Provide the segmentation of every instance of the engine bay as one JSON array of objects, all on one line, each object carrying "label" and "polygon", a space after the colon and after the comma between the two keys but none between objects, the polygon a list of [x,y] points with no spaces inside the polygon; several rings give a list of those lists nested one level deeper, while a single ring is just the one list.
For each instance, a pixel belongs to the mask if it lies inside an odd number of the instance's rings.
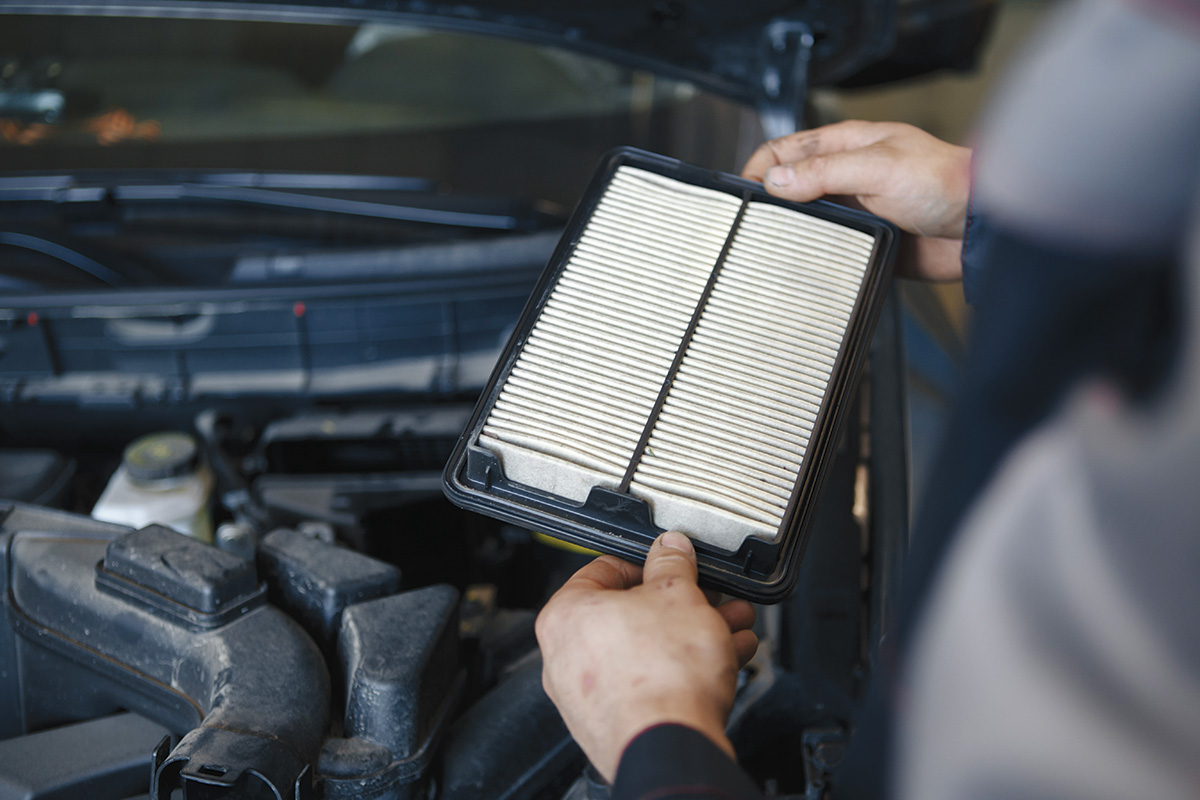
[{"label": "engine bay", "polygon": [[[245,413],[261,404],[224,402],[173,428],[196,444],[194,464],[208,473],[211,544],[156,523],[133,529],[89,516],[133,449],[118,425],[64,447],[64,435],[29,432],[28,445],[0,450],[0,494],[15,500],[0,507],[0,553],[8,624],[0,630],[0,763],[28,798],[75,786],[93,797],[130,797],[152,788],[154,797],[604,797],[607,788],[595,778],[542,689],[533,621],[544,600],[591,555],[555,546],[538,534],[455,508],[441,494],[441,469],[471,410],[469,400],[419,403],[297,404],[287,411]],[[850,708],[870,665],[901,528],[872,509],[905,499],[890,492],[888,377],[899,366],[894,302],[885,314],[853,418],[843,435],[796,593],[760,612],[763,647],[742,676],[731,728],[742,761],[768,791],[801,793],[822,785],[849,733]],[[59,426],[40,425],[38,431],[68,431],[70,415],[58,407]],[[115,415],[133,430],[145,427],[126,411]]]}]

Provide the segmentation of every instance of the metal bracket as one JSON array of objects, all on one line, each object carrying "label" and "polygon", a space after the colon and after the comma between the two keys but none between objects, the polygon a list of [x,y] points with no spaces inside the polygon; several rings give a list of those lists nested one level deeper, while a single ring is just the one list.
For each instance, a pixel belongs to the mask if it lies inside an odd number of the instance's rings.
[{"label": "metal bracket", "polygon": [[809,70],[814,42],[812,31],[804,22],[780,19],[769,23],[764,29],[762,50],[763,62],[761,93],[758,105],[760,121],[767,138],[776,138],[802,129],[809,86]]},{"label": "metal bracket", "polygon": [[803,796],[805,800],[823,800],[828,796],[829,780],[842,762],[848,743],[848,738],[844,731],[834,728],[817,728],[806,730],[802,736],[805,767],[806,790]]}]

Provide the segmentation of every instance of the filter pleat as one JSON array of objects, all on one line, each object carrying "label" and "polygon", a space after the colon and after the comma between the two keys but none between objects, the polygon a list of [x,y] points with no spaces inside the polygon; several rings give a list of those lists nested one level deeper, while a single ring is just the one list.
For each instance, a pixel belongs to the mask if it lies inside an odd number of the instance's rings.
[{"label": "filter pleat", "polygon": [[506,416],[499,417],[489,423],[489,428],[493,435],[503,439],[508,435],[527,437],[532,440],[540,438],[577,449],[593,460],[593,466],[608,471],[618,470],[622,467],[623,457],[619,442],[613,447],[607,446],[605,438],[597,435],[593,429],[578,429],[574,431],[568,431],[557,425],[547,425],[542,421],[514,415],[511,419]]},{"label": "filter pleat", "polygon": [[[764,337],[758,338],[748,335],[736,335],[727,333],[718,340],[711,341],[705,340],[698,352],[707,352],[732,354],[741,359],[761,359],[764,353],[768,360],[781,353],[787,354],[786,342],[780,347],[776,347]],[[834,360],[831,354],[822,351],[817,347],[813,347],[812,351],[802,356],[794,355],[794,371],[800,374],[807,374],[823,380]]]},{"label": "filter pleat", "polygon": [[662,344],[678,336],[685,328],[677,322],[672,326],[670,321],[647,320],[639,310],[608,302],[599,302],[589,307],[582,298],[573,298],[568,290],[548,300],[547,307],[563,313],[550,315],[542,320],[546,324],[534,331],[527,346],[538,347],[540,335],[556,341],[559,335],[557,328],[562,325],[574,331],[576,320],[599,323],[615,334],[633,324],[642,323],[639,327],[645,343],[662,352]]},{"label": "filter pleat", "polygon": [[570,425],[571,419],[563,415],[562,409],[550,407],[542,410],[540,417],[534,417],[529,414],[498,410],[488,424],[497,428],[506,427],[513,430],[533,428],[549,432],[562,431],[562,436],[587,442],[595,442],[597,447],[610,453],[615,458],[615,467],[622,467],[624,440],[620,433],[594,424],[580,425]]},{"label": "filter pleat", "polygon": [[[738,374],[694,361],[680,368],[679,377],[687,376],[691,383],[684,381],[683,386],[696,385],[698,391],[705,391],[710,388],[714,392],[725,390],[724,397],[735,403],[748,403],[756,408],[776,414],[790,414],[796,407],[816,414],[820,401],[820,394],[810,389],[785,392],[773,387],[748,381],[744,373]],[[722,366],[733,367],[727,364]]]},{"label": "filter pleat", "polygon": [[[762,254],[756,262],[747,263],[741,262],[741,252],[728,260],[731,269],[745,269],[761,274],[769,274],[788,284],[806,285],[816,293],[814,300],[827,297],[832,300],[838,296],[853,297],[857,294],[855,284],[828,263],[808,253],[789,254],[783,251]],[[814,274],[811,270],[822,270],[824,274]]]},{"label": "filter pleat", "polygon": [[[684,475],[674,470],[661,470],[654,466],[648,466],[642,473],[638,481],[639,496],[647,496],[658,513],[662,513],[662,502],[653,499],[645,490],[650,488],[675,497],[676,501],[693,501],[682,506],[695,511],[702,511],[706,517],[712,513],[709,509],[726,512],[733,520],[761,523],[769,528],[777,526],[775,508],[760,503],[745,492],[727,492],[722,484],[712,476],[705,474],[696,476]],[[702,538],[709,541],[715,540],[720,533],[719,529]],[[697,529],[696,525],[685,525],[675,529]],[[702,503],[709,508],[695,507],[694,502]],[[664,479],[663,474],[670,475]]]},{"label": "filter pleat", "polygon": [[[840,343],[839,332],[844,326],[847,318],[835,313],[823,313],[817,309],[811,308],[797,313],[795,319],[776,319],[763,321],[764,328],[785,336],[792,337],[806,335],[812,336],[817,344],[822,333],[828,334],[826,348],[832,347],[835,354]],[[769,310],[761,305],[738,298],[725,295],[706,308],[702,319],[715,321],[732,318],[743,318],[749,314],[762,313]]]},{"label": "filter pleat", "polygon": [[831,318],[844,319],[842,304],[813,298],[811,302],[802,309],[786,308],[784,298],[727,282],[720,298],[706,307],[705,313],[710,313],[715,309],[727,308],[739,314],[749,313],[778,315],[773,324],[784,328],[803,329],[814,323],[824,325],[824,320]]},{"label": "filter pleat", "polygon": [[737,364],[732,364],[727,360],[730,350],[706,353],[698,349],[689,350],[690,367],[694,364],[702,365],[715,370],[728,370],[730,374],[729,386],[737,387],[740,382],[751,381],[760,382],[764,390],[771,393],[782,392],[792,392],[803,395],[812,395],[818,399],[823,396],[824,382],[812,374],[816,370],[810,370],[801,365],[790,375],[777,375],[763,376],[763,371],[771,367],[773,363],[766,359],[750,357],[743,355]]},{"label": "filter pleat", "polygon": [[[797,264],[819,267],[825,272],[824,276],[829,286],[853,286],[853,266],[856,256],[842,251],[834,251],[817,248],[804,248],[784,244],[774,252],[764,254],[764,263],[780,265]],[[776,241],[777,232],[769,231],[746,231],[744,242],[749,245],[772,246]]]},{"label": "filter pleat", "polygon": [[[777,435],[786,435],[788,442],[797,446],[802,457],[807,440],[807,436],[813,425],[809,418],[815,418],[818,412],[814,404],[805,407],[777,408],[774,412],[778,420]],[[708,386],[702,382],[695,392],[711,389],[705,393],[710,402],[710,406],[721,402],[727,410],[731,404],[743,403],[742,393],[720,386]],[[692,418],[701,418],[706,405],[697,400],[694,403],[691,397],[686,397],[685,402],[676,402],[672,412]],[[747,425],[748,413],[729,410],[727,414],[728,424],[737,423],[741,428]],[[681,396],[688,388],[686,383],[680,392]],[[714,422],[721,422],[721,418],[715,418]]]},{"label": "filter pleat", "polygon": [[564,390],[585,395],[598,403],[605,403],[618,408],[626,408],[632,411],[638,408],[637,403],[630,400],[629,388],[637,388],[633,385],[617,388],[591,376],[579,374],[577,370],[565,365],[557,369],[546,369],[529,359],[513,370],[511,380],[518,381],[532,387],[543,381],[552,380],[559,382]]},{"label": "filter pleat", "polygon": [[[640,266],[637,261],[629,262],[630,257],[641,258],[645,267],[651,269],[658,263],[685,264],[693,259],[706,257],[710,247],[720,247],[722,243],[681,232],[677,226],[670,226],[670,220],[655,220],[656,225],[661,225],[666,229],[657,234],[652,243],[638,249],[639,253],[635,255],[618,250],[617,265]],[[584,251],[611,249],[619,247],[621,237],[654,235],[655,227],[636,217],[620,218],[610,218],[602,216],[591,223],[585,231],[585,236],[593,237],[586,240]],[[686,280],[688,276],[675,276]]]},{"label": "filter pleat", "polygon": [[[647,252],[665,252],[668,246],[677,247],[672,253],[673,257],[702,253],[706,243],[714,243],[723,238],[700,226],[689,224],[689,217],[667,214],[647,204],[642,204],[619,206],[614,203],[621,198],[618,191],[615,197],[598,207],[588,225],[588,232],[609,233],[615,231],[653,234],[656,238],[646,246]],[[665,231],[658,228],[668,226]]]},{"label": "filter pleat", "polygon": [[[654,389],[654,384],[642,373],[626,373],[620,370],[621,365],[607,360],[597,360],[601,368],[597,369],[595,364],[585,364],[566,358],[560,357],[554,348],[544,346],[539,353],[527,353],[524,366],[551,374],[561,374],[584,381],[602,382],[602,391],[615,394],[623,393],[630,387],[646,390]],[[622,372],[618,381],[613,381],[613,372]]]},{"label": "filter pleat", "polygon": [[792,462],[767,456],[756,448],[743,447],[727,441],[723,441],[710,436],[690,435],[683,431],[673,429],[669,434],[660,436],[656,443],[653,455],[663,457],[673,453],[697,458],[697,462],[708,461],[736,466],[741,474],[752,480],[754,476],[759,474],[772,476],[786,480],[790,473]]},{"label": "filter pleat", "polygon": [[660,269],[654,264],[643,265],[639,268],[627,267],[620,263],[622,256],[614,252],[607,252],[602,248],[579,248],[576,252],[576,261],[594,271],[593,280],[597,280],[602,276],[611,280],[616,278],[631,287],[639,287],[645,290],[654,292],[665,299],[669,298],[681,301],[693,296],[694,286],[677,286],[668,282],[664,279],[673,279],[670,270]]},{"label": "filter pleat", "polygon": [[697,447],[679,448],[660,446],[654,450],[655,461],[648,469],[666,478],[676,475],[700,478],[709,475],[720,478],[715,484],[721,486],[724,491],[732,491],[735,497],[743,495],[742,500],[750,504],[761,504],[763,508],[782,508],[790,495],[790,482],[786,476],[774,475],[757,467],[730,458],[728,454],[716,454]]},{"label": "filter pleat", "polygon": [[745,317],[740,314],[722,314],[720,309],[709,308],[705,312],[702,323],[719,342],[736,343],[749,352],[767,352],[774,355],[781,349],[786,351],[799,341],[809,344],[811,348],[803,354],[801,363],[810,363],[831,366],[836,359],[837,350],[837,340],[828,335],[822,335],[822,331],[814,325],[808,335],[797,335],[795,331],[764,321],[754,332],[742,330],[738,327],[732,327],[730,323],[738,324]]},{"label": "filter pleat", "polygon": [[721,429],[709,427],[700,423],[698,419],[689,418],[680,422],[678,427],[666,432],[660,432],[660,443],[683,445],[687,443],[695,443],[700,446],[720,448],[725,451],[738,452],[743,450],[753,455],[748,457],[761,460],[769,466],[784,469],[789,468],[799,453],[797,449],[790,449],[773,441],[746,441],[745,437],[730,434]]},{"label": "filter pleat", "polygon": [[746,244],[758,244],[771,247],[776,253],[806,261],[817,261],[823,263],[832,280],[842,280],[847,275],[853,275],[853,264],[860,258],[869,256],[869,250],[857,250],[817,241],[807,242],[802,246],[793,241],[788,242],[780,240],[780,236],[789,235],[782,225],[766,225],[750,224],[740,230]]},{"label": "filter pleat", "polygon": [[647,286],[639,286],[626,282],[615,286],[610,282],[574,275],[570,281],[564,283],[559,287],[564,296],[583,300],[592,296],[598,291],[608,292],[609,309],[618,308],[631,314],[643,313],[653,316],[663,312],[669,312],[677,307],[677,302],[672,297],[646,293]]},{"label": "filter pleat", "polygon": [[556,399],[560,406],[566,408],[577,406],[578,410],[610,415],[614,425],[623,420],[635,420],[642,407],[633,399],[614,400],[586,392],[581,392],[560,379],[555,381],[553,387],[548,387],[539,375],[527,376],[525,372],[514,369],[505,388],[518,398],[523,395],[533,398],[543,393],[549,403]]},{"label": "filter pleat", "polygon": [[875,245],[869,236],[839,223],[813,216],[797,220],[794,210],[760,202],[754,218],[747,228],[764,227],[773,227],[785,235],[790,235],[797,230],[808,232],[814,248],[835,246],[839,246],[869,258]]},{"label": "filter pleat", "polygon": [[[622,452],[629,436],[634,434],[634,428],[626,421],[605,422],[598,413],[581,420],[578,415],[571,415],[579,410],[567,404],[548,399],[535,411],[515,403],[506,403],[506,408],[493,410],[497,423],[504,420],[528,420],[547,427],[557,426],[576,436],[583,436],[585,432],[591,432],[590,437],[602,442],[608,442],[617,448],[617,452]],[[537,395],[528,394],[522,399],[533,400]],[[494,421],[489,416],[488,425]]]},{"label": "filter pleat", "polygon": [[[554,342],[544,339],[539,343],[539,352],[547,354],[548,358],[576,359],[583,355],[591,354],[595,356],[597,366],[636,379],[644,377],[642,373],[633,371],[636,359],[615,357],[609,350],[597,351],[598,345],[606,345],[619,341],[613,334],[588,325],[580,324],[578,331],[563,332]],[[653,360],[658,356],[645,347],[629,344],[629,351],[638,353],[641,357]]]},{"label": "filter pleat", "polygon": [[[726,283],[718,302],[745,302],[761,312],[770,309],[777,311],[779,324],[806,327],[807,321],[826,317],[846,317],[845,301],[854,297],[856,293],[835,293],[811,276],[798,276],[794,274],[799,265],[793,264],[789,267],[772,269],[772,265],[764,263],[758,269],[750,269],[736,261],[728,264],[730,279]],[[747,281],[742,279],[747,272],[779,280],[796,292],[805,292],[808,296],[808,302],[802,307],[784,307],[785,298],[777,294],[770,294],[758,287],[746,285]]]},{"label": "filter pleat", "polygon": [[[714,392],[712,397],[704,397],[695,392],[689,399],[689,414],[680,416],[682,424],[693,423],[699,426],[703,424],[706,431],[723,425],[730,428],[745,428],[751,430],[764,441],[770,441],[773,437],[785,450],[791,439],[777,438],[792,431],[790,425],[781,420],[766,420],[759,416],[750,416],[743,410],[730,406],[726,399],[719,396],[719,392]],[[792,415],[810,423],[815,421],[816,414],[794,408]],[[801,446],[794,451],[798,458],[804,454]],[[684,376],[679,376],[675,383],[679,384]],[[665,406],[671,404],[672,400],[668,397]]]},{"label": "filter pleat", "polygon": [[[580,474],[576,481],[588,486],[597,485],[597,478],[611,473],[611,463],[595,457],[592,453],[570,441],[564,441],[556,437],[539,435],[535,432],[497,429],[480,434],[479,444],[504,456],[526,450],[531,454],[546,456],[563,463],[558,468],[565,466],[574,467],[571,471]],[[553,481],[547,481],[541,488],[552,494],[564,494],[562,476],[558,474]],[[553,462],[541,461],[547,468],[554,467]]]}]

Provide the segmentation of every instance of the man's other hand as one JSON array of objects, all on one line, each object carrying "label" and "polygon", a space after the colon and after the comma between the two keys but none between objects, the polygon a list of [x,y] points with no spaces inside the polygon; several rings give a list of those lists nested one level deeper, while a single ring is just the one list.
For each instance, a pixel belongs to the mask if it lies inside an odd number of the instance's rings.
[{"label": "man's other hand", "polygon": [[946,143],[915,127],[901,123],[846,121],[800,132],[766,142],[750,157],[741,175],[762,182],[770,194],[803,203],[825,196],[867,210],[892,222],[910,235],[902,239],[898,274],[931,280],[961,280],[961,246],[970,191],[971,149]]},{"label": "man's other hand", "polygon": [[713,608],[697,584],[697,561],[691,542],[683,534],[668,531],[651,546],[643,568],[603,555],[578,571],[551,599],[537,619],[536,632],[544,660],[543,684],[577,742],[600,773],[611,782],[625,747],[641,732],[660,723],[680,723],[702,732],[733,757],[733,749],[723,730],[734,699],[737,671],[754,655],[758,640],[751,629],[755,616],[753,605],[738,599]]}]

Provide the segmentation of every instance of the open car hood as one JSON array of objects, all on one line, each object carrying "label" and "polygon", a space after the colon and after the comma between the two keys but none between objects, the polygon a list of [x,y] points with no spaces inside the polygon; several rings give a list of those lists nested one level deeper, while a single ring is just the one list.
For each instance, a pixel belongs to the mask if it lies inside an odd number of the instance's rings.
[{"label": "open car hood", "polygon": [[488,34],[569,48],[631,66],[687,80],[709,90],[758,107],[768,116],[788,113],[802,105],[807,86],[884,82],[943,67],[969,68],[995,4],[993,0],[775,0],[581,0],[571,3],[547,3],[536,0],[475,0],[459,3],[432,3],[425,0],[61,0],[0,2],[0,12],[196,16],[307,22],[393,22]]}]

